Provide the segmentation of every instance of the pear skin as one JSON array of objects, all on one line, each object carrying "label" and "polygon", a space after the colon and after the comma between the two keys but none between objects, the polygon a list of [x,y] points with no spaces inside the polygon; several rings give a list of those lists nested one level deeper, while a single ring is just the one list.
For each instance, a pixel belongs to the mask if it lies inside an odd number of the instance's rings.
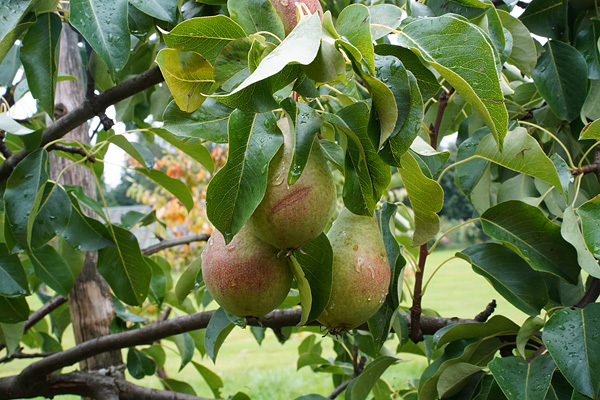
[{"label": "pear skin", "polygon": [[292,274],[284,257],[277,258],[278,250],[257,238],[244,226],[227,246],[220,231],[215,230],[201,255],[203,279],[209,292],[221,307],[230,313],[242,317],[262,317],[280,305],[288,294],[292,281]]},{"label": "pear skin", "polygon": [[385,300],[389,287],[391,274],[382,237],[375,217],[361,216],[356,215],[344,208],[327,234],[333,250],[333,286],[329,302],[318,321],[332,332],[343,332],[357,327],[364,323],[375,314]]},{"label": "pear skin", "polygon": [[279,151],[270,163],[268,181],[265,196],[250,218],[247,223],[252,233],[264,241],[279,249],[296,249],[320,235],[329,223],[335,210],[336,200],[336,190],[333,178],[317,139],[313,143],[310,155],[301,176],[293,185],[289,186],[287,180],[289,167],[281,168],[287,163],[282,163],[283,149]]},{"label": "pear skin", "polygon": [[298,20],[296,9],[296,3],[304,3],[308,8],[312,14],[319,11],[321,16],[324,14],[319,0],[270,0],[273,6],[283,23],[284,29],[286,36],[290,33],[297,24]]}]

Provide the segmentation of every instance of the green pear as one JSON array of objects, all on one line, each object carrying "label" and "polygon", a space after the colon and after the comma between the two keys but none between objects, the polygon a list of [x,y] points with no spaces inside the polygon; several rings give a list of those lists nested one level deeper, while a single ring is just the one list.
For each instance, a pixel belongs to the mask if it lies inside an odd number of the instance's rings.
[{"label": "green pear", "polygon": [[262,317],[280,305],[288,294],[292,281],[292,274],[284,257],[277,258],[278,250],[257,238],[244,226],[227,246],[223,236],[218,230],[214,231],[201,255],[203,279],[209,292],[221,307],[230,313],[242,317]]},{"label": "green pear", "polygon": [[309,8],[311,15],[318,11],[323,15],[323,11],[319,0],[270,0],[270,1],[283,23],[284,29],[286,36],[291,32],[298,22],[297,6],[296,3],[303,3]]},{"label": "green pear", "polygon": [[333,250],[333,285],[329,302],[322,314],[317,320],[332,332],[337,333],[355,328],[364,323],[377,312],[386,298],[390,282],[391,273],[387,258],[383,239],[375,217],[361,216],[356,215],[344,208],[327,234]]},{"label": "green pear", "polygon": [[269,165],[268,181],[265,196],[250,218],[247,223],[252,233],[264,241],[279,249],[296,249],[320,235],[332,219],[336,204],[336,190],[333,178],[319,144],[316,138],[312,146],[311,152],[300,178],[292,185],[288,185],[288,179],[289,163],[286,159],[284,148],[280,149]]}]

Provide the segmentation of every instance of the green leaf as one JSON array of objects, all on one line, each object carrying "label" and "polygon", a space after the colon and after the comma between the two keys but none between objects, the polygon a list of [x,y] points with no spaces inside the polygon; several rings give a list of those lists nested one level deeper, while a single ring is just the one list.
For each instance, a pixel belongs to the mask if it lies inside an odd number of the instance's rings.
[{"label": "green leaf", "polygon": [[381,44],[374,47],[376,54],[393,56],[399,59],[402,63],[405,69],[413,74],[423,99],[423,100],[427,100],[437,94],[440,90],[440,86],[435,75],[422,63],[418,56],[409,49],[399,46],[388,44]]},{"label": "green leaf", "polygon": [[345,400],[366,400],[369,394],[385,370],[390,366],[400,361],[396,357],[382,356],[377,358],[367,365],[361,374],[352,381],[346,390]]},{"label": "green leaf", "polygon": [[182,393],[193,396],[196,396],[196,393],[192,386],[186,382],[181,381],[168,378],[170,379],[163,379],[162,381],[165,386],[171,390],[180,393]]},{"label": "green leaf", "polygon": [[580,135],[579,140],[592,139],[600,139],[600,119],[598,119],[586,125],[582,130]]},{"label": "green leaf", "polygon": [[342,148],[336,143],[326,140],[320,140],[319,142],[324,155],[339,171],[343,173],[344,159],[344,152]]},{"label": "green leaf", "polygon": [[150,358],[146,356],[143,352],[139,351],[132,347],[128,349],[127,356],[127,369],[131,376],[137,379],[141,379],[145,376],[149,376],[154,374],[157,368],[155,362]]},{"label": "green leaf", "polygon": [[74,284],[74,276],[68,264],[52,246],[48,245],[43,245],[42,247],[32,250],[28,255],[33,265],[33,268],[37,277],[48,286],[64,297],[67,297]]},{"label": "green leaf", "polygon": [[512,48],[507,61],[514,65],[526,75],[531,76],[533,70],[537,61],[537,53],[534,41],[524,24],[505,10],[498,9],[497,11],[503,26],[510,34],[512,38]]},{"label": "green leaf", "polygon": [[129,58],[131,45],[128,24],[128,0],[105,1],[101,0],[72,0],[70,4],[70,16],[69,21],[74,28],[79,31],[100,58],[106,65],[114,79],[126,64]]},{"label": "green leaf", "polygon": [[369,9],[365,6],[361,4],[352,4],[342,10],[337,19],[335,28],[342,38],[350,43],[359,50],[361,55],[365,62],[368,70],[373,75],[375,71],[374,54],[373,40],[371,37],[371,19]]},{"label": "green leaf", "polygon": [[324,232],[320,234],[317,238],[302,246],[302,251],[294,251],[294,258],[298,265],[294,265],[296,269],[299,267],[301,271],[291,270],[297,275],[301,274],[304,278],[309,287],[308,296],[310,296],[310,302],[306,306],[302,291],[300,291],[303,313],[304,314],[306,307],[306,320],[304,323],[315,320],[319,317],[327,305],[330,297],[332,284],[332,272],[333,252],[328,239]]},{"label": "green leaf", "polygon": [[14,324],[0,323],[0,343],[4,344],[6,347],[8,355],[13,354],[19,346],[21,340],[23,336],[25,322],[20,322]]},{"label": "green leaf", "polygon": [[179,372],[192,360],[194,353],[195,347],[194,342],[192,338],[189,333],[185,332],[181,334],[175,335],[172,338],[176,345],[179,351],[181,359],[181,363],[179,368]]},{"label": "green leaf", "polygon": [[[499,82],[498,68],[495,50],[484,34],[482,30],[457,16],[448,15],[438,17],[417,19],[406,25],[398,37],[399,44],[418,52],[424,60],[437,70],[479,114],[490,129],[501,149],[508,127],[508,116]],[[475,64],[473,53],[479,55]],[[440,40],[445,44],[440,48]],[[465,42],[469,42],[469,46],[464,46]]]},{"label": "green leaf", "polygon": [[453,398],[449,397],[460,393],[463,388],[466,389],[471,379],[481,374],[482,367],[470,363],[458,362],[457,363],[451,364],[440,373],[436,388],[440,398]]},{"label": "green leaf", "polygon": [[[321,26],[319,17],[317,13],[302,19],[293,31],[271,52],[264,58],[251,75],[247,78],[230,93],[223,95],[215,95],[211,96],[228,105],[247,110],[253,94],[257,91],[253,85],[272,77],[279,75],[281,80],[287,83],[282,86],[273,84],[275,91],[281,89],[293,80],[292,76],[297,77],[295,68],[285,68],[290,64],[308,65],[314,60],[319,50],[321,38]],[[271,93],[259,93],[268,89],[258,85],[259,90],[257,94],[266,108],[253,109],[253,111],[266,111],[277,107],[277,104],[270,104],[269,97],[273,102]],[[289,77],[282,79],[281,75]]]},{"label": "green leaf", "polygon": [[496,381],[509,400],[520,400],[524,398],[532,400],[544,400],[549,389],[553,373],[556,368],[556,364],[549,354],[545,354],[536,358],[530,363],[522,359],[516,357],[496,358],[489,363],[488,365]]},{"label": "green leaf", "polygon": [[10,226],[17,242],[22,248],[26,248],[30,242],[33,228],[34,220],[41,202],[45,186],[49,176],[49,171],[48,154],[46,150],[39,150],[31,153],[18,164],[7,181],[4,197],[6,216],[6,221]]},{"label": "green leaf", "polygon": [[516,341],[517,350],[523,359],[526,359],[526,347],[530,339],[533,336],[542,329],[545,324],[544,320],[536,316],[531,316],[523,323],[517,334]]},{"label": "green leaf", "polygon": [[54,117],[54,94],[57,80],[58,64],[59,42],[62,27],[60,17],[54,13],[47,13],[38,16],[36,21],[32,27],[31,26],[23,39],[23,45],[21,51],[21,59],[32,95],[38,102],[38,106],[43,110],[52,118]]},{"label": "green leaf", "polygon": [[0,296],[9,297],[22,297],[30,294],[29,287],[26,274],[18,255],[9,253],[8,249],[4,243],[0,243]]},{"label": "green leaf", "polygon": [[212,66],[206,59],[196,52],[182,51],[174,49],[165,48],[160,51],[156,57],[156,61],[174,98],[176,103],[182,111],[192,112],[202,105],[207,95],[211,93],[215,80]]},{"label": "green leaf", "polygon": [[418,246],[423,244],[434,238],[438,232],[440,227],[440,220],[436,213],[442,210],[444,194],[440,185],[435,181],[425,176],[414,157],[407,151],[401,158],[402,168],[398,169],[407,192],[415,217],[415,230],[412,241],[412,246]]},{"label": "green leaf", "polygon": [[370,22],[371,26],[370,28],[372,40],[378,40],[391,33],[389,29],[379,27],[374,25],[382,25],[395,30],[400,24],[403,17],[403,10],[398,6],[391,4],[379,4],[368,7],[371,20]]},{"label": "green leaf", "polygon": [[149,347],[141,350],[142,352],[152,358],[156,364],[156,368],[161,368],[164,366],[166,359],[166,355],[164,350],[161,345],[154,344]]},{"label": "green leaf", "polygon": [[581,218],[583,235],[586,244],[588,248],[596,258],[600,259],[600,228],[597,223],[600,219],[600,195],[593,198],[579,207],[577,212]]},{"label": "green leaf", "polygon": [[471,263],[474,271],[488,280],[494,288],[498,292],[513,305],[525,313],[532,316],[538,315],[540,311],[546,304],[548,300],[548,290],[544,282],[542,274],[534,270],[521,258],[509,249],[499,244],[493,243],[484,243],[471,246],[455,255]]},{"label": "green leaf", "polygon": [[176,23],[177,0],[130,0],[130,4],[131,4],[141,11],[150,16],[156,18],[160,20],[169,22]]},{"label": "green leaf", "polygon": [[600,79],[600,50],[598,47],[598,42],[600,39],[600,20],[596,19],[590,19],[591,24],[586,28],[579,31],[575,39],[575,47],[583,56],[587,63],[588,69],[588,79]]},{"label": "green leaf", "polygon": [[14,29],[29,7],[33,0],[0,0],[0,18],[3,22],[0,26],[0,40],[2,40]]},{"label": "green leaf", "polygon": [[107,230],[102,223],[97,220],[87,217],[76,202],[73,202],[71,216],[67,229],[62,234],[65,241],[76,250],[89,251],[94,251],[113,244],[102,236]]},{"label": "green leaf", "polygon": [[477,156],[496,163],[515,171],[532,176],[550,184],[557,188],[562,193],[564,193],[557,170],[553,162],[544,152],[537,141],[527,133],[526,128],[517,128],[508,132],[504,148],[501,153],[494,144],[492,136],[488,135],[481,140],[475,154]]},{"label": "green leaf", "polygon": [[118,298],[128,304],[136,306],[141,305],[148,295],[151,278],[151,270],[147,263],[143,259],[136,237],[129,231],[112,224],[109,228],[111,232],[111,236],[114,241],[114,246],[107,247],[99,250],[97,267],[98,271],[107,281]]},{"label": "green leaf", "polygon": [[206,168],[206,170],[212,174],[214,171],[214,163],[210,151],[197,140],[178,138],[167,130],[155,128],[150,131],[186,154]]},{"label": "green leaf", "polygon": [[8,87],[12,86],[12,83],[17,72],[21,65],[20,58],[20,45],[13,45],[8,52],[0,64],[0,86]]},{"label": "green leaf", "polygon": [[245,37],[246,33],[237,23],[230,18],[224,15],[191,18],[179,24],[169,32],[163,35],[166,45],[171,48],[184,51],[192,51],[200,54],[210,62],[214,61],[219,53],[226,44],[235,39]]},{"label": "green leaf", "polygon": [[533,0],[521,15],[520,19],[523,23],[532,33],[553,39],[562,39],[567,33],[567,2],[562,0]]},{"label": "green leaf", "polygon": [[17,135],[27,135],[35,132],[35,131],[24,126],[17,122],[6,114],[5,112],[0,115],[0,129],[12,134]]},{"label": "green leaf", "polygon": [[346,173],[343,194],[344,203],[349,210],[358,215],[372,215],[376,204],[389,184],[391,177],[390,169],[377,154],[377,150],[371,141],[367,130],[369,122],[369,111],[364,103],[356,103],[337,112],[344,125],[338,123],[337,127],[343,131],[349,138],[345,166]]},{"label": "green leaf", "polygon": [[[326,12],[323,16],[321,35],[321,42],[318,54],[314,60],[307,66],[302,68],[308,79],[314,82],[304,81],[304,87],[306,91],[315,90],[315,82],[329,82],[337,80],[346,70],[346,62],[341,52],[337,46],[340,41],[339,35],[335,30],[330,12]],[[303,97],[313,97],[315,95],[308,96],[304,92]]]},{"label": "green leaf", "polygon": [[444,344],[456,341],[460,339],[465,339],[484,338],[515,333],[519,330],[519,326],[506,317],[501,315],[495,315],[484,323],[475,322],[469,323],[461,323],[446,326],[435,333],[434,338],[437,348],[441,348]]},{"label": "green leaf", "polygon": [[162,187],[173,195],[185,206],[188,211],[191,211],[194,206],[194,201],[189,188],[185,183],[177,179],[170,177],[163,172],[155,169],[149,170],[142,168],[136,168],[135,170],[142,174]]},{"label": "green leaf", "polygon": [[[269,0],[239,0],[228,2],[227,8],[232,19],[241,26],[248,36],[259,32],[271,32],[282,40],[285,36],[283,23],[277,14],[273,6]],[[275,43],[279,43],[276,40],[268,35],[265,35],[266,39]]]},{"label": "green leaf", "polygon": [[[588,234],[588,238],[596,237],[596,240],[590,240],[586,242],[579,227],[575,213],[572,206],[568,206],[563,212],[563,221],[561,225],[561,234],[565,240],[571,244],[576,249],[577,253],[578,262],[582,269],[593,277],[600,278],[600,267],[594,256],[600,258],[600,229],[598,229],[598,223],[600,216],[600,202],[596,201],[595,207],[590,203],[598,198],[595,198],[580,206],[578,212],[582,219],[582,223],[585,227]],[[595,246],[596,250],[595,254],[591,253],[589,245]],[[590,213],[594,220],[590,219]],[[589,231],[595,232],[595,235]],[[596,208],[595,212],[592,210]]]},{"label": "green leaf", "polygon": [[67,229],[71,215],[71,202],[67,194],[63,188],[53,183],[47,183],[44,188],[42,195],[41,203],[34,220],[30,242],[31,249],[39,247]]},{"label": "green leaf", "polygon": [[555,311],[547,322],[543,332],[542,339],[548,350],[561,372],[573,387],[586,396],[596,399],[600,390],[600,376],[597,372],[600,367],[600,343],[599,339],[600,325],[600,304],[594,303],[588,305],[583,309],[578,308],[574,309],[565,308]]},{"label": "green leaf", "polygon": [[203,105],[191,114],[180,110],[174,101],[169,104],[166,109],[163,116],[165,129],[178,136],[190,137],[204,139],[216,143],[227,143],[227,124],[229,116],[233,110],[225,105],[214,100],[215,99],[207,98]]},{"label": "green leaf", "polygon": [[215,79],[224,91],[230,91],[248,77],[250,73],[248,60],[250,51],[253,43],[260,43],[258,40],[252,41],[249,38],[245,37],[231,41],[225,46],[214,62],[214,69]]},{"label": "green leaf", "polygon": [[559,226],[551,222],[540,209],[520,201],[513,200],[501,203],[487,210],[481,215],[482,225],[484,232],[507,245],[519,255],[526,260],[533,269],[555,275],[571,283],[576,284],[580,273],[580,268],[577,262],[577,254],[574,248],[562,238]]},{"label": "green leaf", "polygon": [[146,147],[136,142],[131,142],[123,135],[113,135],[107,139],[108,142],[116,145],[119,147],[133,158],[140,164],[146,168],[151,169],[154,165],[155,160],[152,152]]},{"label": "green leaf", "polygon": [[229,135],[229,156],[226,164],[212,179],[207,190],[206,199],[207,215],[209,219],[224,236],[227,242],[238,232],[259,204],[263,197],[267,186],[268,164],[282,144],[282,138],[273,113],[249,114],[236,110],[231,115],[228,127]]},{"label": "green leaf", "polygon": [[[307,278],[295,257],[291,256],[288,263],[297,285],[302,309],[301,318],[298,325],[305,325],[309,319],[309,314],[312,308],[312,291]],[[329,295],[331,291],[331,284],[330,287]]]},{"label": "green leaf", "polygon": [[293,185],[300,177],[308,160],[316,133],[318,133],[322,125],[323,121],[315,111],[315,110],[305,103],[296,103],[292,106],[293,99],[287,98],[282,102],[282,106],[286,112],[288,117],[288,121],[292,121],[294,127],[295,137],[295,141],[294,152],[289,170],[288,179],[288,184]]},{"label": "green leaf", "polygon": [[536,87],[539,93],[546,101],[554,114],[562,120],[571,121],[578,117],[585,100],[587,89],[587,65],[583,56],[573,47],[568,44],[557,41],[548,41],[544,47],[545,52],[540,57],[532,75]]},{"label": "green leaf", "polygon": [[201,257],[198,257],[188,265],[183,272],[181,276],[177,282],[175,289],[175,293],[176,297],[180,304],[185,300],[191,291],[199,287],[199,286],[202,281],[202,266]]},{"label": "green leaf", "polygon": [[30,311],[28,304],[25,298],[22,297],[18,298],[11,298],[0,296],[0,309],[3,311],[0,314],[0,323],[15,324],[28,319]]},{"label": "green leaf", "polygon": [[234,327],[235,325],[231,322],[222,308],[219,308],[212,317],[206,329],[205,338],[205,345],[206,351],[210,358],[215,362],[219,350],[224,341]]},{"label": "green leaf", "polygon": [[151,268],[152,272],[152,276],[151,280],[150,285],[149,295],[152,301],[159,305],[163,302],[167,289],[167,285],[168,279],[166,275],[169,271],[165,271],[162,266],[149,257],[144,257],[144,259]]},{"label": "green leaf", "polygon": [[221,398],[221,390],[224,385],[221,377],[211,370],[203,365],[192,361],[192,363],[198,372],[203,378],[210,388],[216,398]]}]

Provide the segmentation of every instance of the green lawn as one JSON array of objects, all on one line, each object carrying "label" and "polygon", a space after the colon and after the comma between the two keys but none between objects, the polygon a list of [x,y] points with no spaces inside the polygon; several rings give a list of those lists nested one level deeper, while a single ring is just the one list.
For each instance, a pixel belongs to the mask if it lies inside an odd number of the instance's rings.
[{"label": "green lawn", "polygon": [[[238,391],[244,391],[254,400],[277,400],[292,399],[303,394],[314,393],[328,395],[333,388],[329,374],[313,374],[307,366],[296,372],[297,346],[309,333],[296,334],[282,346],[276,339],[272,332],[268,331],[262,346],[258,345],[249,331],[235,328],[223,345],[215,365],[208,357],[202,358],[197,353],[194,359],[215,371],[224,381],[223,396],[233,395]],[[473,273],[469,264],[462,260],[454,259],[449,262],[436,274],[423,298],[423,307],[437,310],[442,316],[472,318],[483,309],[493,298],[499,303],[496,312],[507,316],[517,323],[522,323],[526,316],[499,296],[485,279]],[[399,357],[406,361],[393,366],[386,372],[385,377],[393,387],[399,387],[411,379],[417,378],[426,364],[424,358],[400,353]],[[168,359],[166,370],[169,377],[187,382],[193,386],[199,396],[213,397],[212,393],[193,366],[189,365],[179,372],[179,357],[171,351],[167,350]],[[428,258],[425,276],[429,277],[432,271],[441,263],[453,255],[455,251],[441,249]],[[16,373],[28,364],[28,360],[18,360],[0,367],[0,377]],[[160,383],[155,377],[149,377],[139,382],[143,385],[160,388]],[[323,343],[326,357],[333,355],[330,339],[324,338]],[[395,350],[397,342],[391,341],[387,347],[391,350]],[[58,396],[57,399],[65,400],[78,398],[73,396]],[[72,337],[65,334],[65,343],[72,343]],[[171,349],[176,347],[170,342],[165,342],[167,347]],[[409,306],[410,301],[404,301],[404,305]]]}]

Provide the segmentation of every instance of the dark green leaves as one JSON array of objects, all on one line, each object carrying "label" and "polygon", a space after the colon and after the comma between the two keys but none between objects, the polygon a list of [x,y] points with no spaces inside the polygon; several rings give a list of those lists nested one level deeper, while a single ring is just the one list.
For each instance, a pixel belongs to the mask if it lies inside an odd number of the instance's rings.
[{"label": "dark green leaves", "polygon": [[[500,148],[508,128],[508,116],[498,78],[499,61],[495,50],[482,31],[465,20],[453,15],[446,15],[441,17],[416,19],[405,26],[398,38],[400,44],[419,52],[426,62],[435,68],[480,115],[491,130]],[[440,46],[440,41],[444,41],[444,46]]]},{"label": "dark green leaves", "polygon": [[584,57],[573,47],[565,43],[557,41],[548,41],[544,47],[545,51],[540,57],[532,75],[537,90],[547,103],[555,115],[564,120],[571,121],[578,117],[586,97],[588,69]]},{"label": "dark green leaves", "polygon": [[345,400],[365,400],[385,370],[390,366],[398,362],[397,358],[386,356],[381,356],[368,364],[362,373],[351,382],[346,390]]},{"label": "dark green leaves", "polygon": [[563,0],[533,0],[527,7],[519,18],[532,33],[554,39],[562,39],[567,32],[567,2]]},{"label": "dark green leaves", "polygon": [[485,243],[471,246],[456,255],[463,258],[472,264],[473,270],[487,279],[498,292],[517,308],[532,316],[538,315],[540,311],[548,301],[548,290],[545,285],[542,274],[534,270],[522,259],[509,249],[501,245],[493,243]]},{"label": "dark green leaves", "polygon": [[600,228],[598,222],[600,219],[600,196],[597,196],[580,206],[577,212],[581,218],[583,235],[586,244],[589,249],[596,258],[600,259]]},{"label": "dark green leaves", "polygon": [[191,114],[180,110],[174,101],[168,105],[163,116],[165,123],[164,128],[176,135],[181,136],[205,139],[217,143],[223,143],[227,142],[227,124],[229,116],[233,110],[221,103],[215,101],[214,99],[208,98],[203,105]]},{"label": "dark green leaves", "polygon": [[82,35],[109,69],[110,73],[114,78],[120,72],[127,62],[130,52],[130,35],[128,25],[128,0],[105,1],[101,0],[71,0],[70,5],[70,22]]},{"label": "dark green leaves", "polygon": [[249,114],[236,110],[231,115],[228,128],[229,132],[229,157],[225,166],[217,173],[208,186],[206,198],[207,214],[210,220],[225,237],[227,242],[238,232],[262,200],[267,184],[268,164],[281,145],[282,139],[273,113]]},{"label": "dark green leaves", "polygon": [[176,197],[186,208],[189,212],[194,206],[194,201],[189,188],[180,180],[170,177],[160,170],[153,169],[149,170],[144,168],[136,168],[137,171],[161,186]]},{"label": "dark green leaves", "polygon": [[59,42],[61,30],[61,21],[57,14],[53,13],[47,13],[38,16],[34,25],[30,27],[27,33],[23,39],[23,45],[21,51],[21,59],[32,95],[38,102],[38,106],[43,110],[52,118],[54,117],[54,93],[56,85],[58,70],[58,64]]},{"label": "dark green leaves", "polygon": [[129,348],[127,355],[127,368],[132,377],[136,379],[141,379],[145,376],[152,375],[156,372],[156,365],[154,361],[143,353],[144,352],[139,351],[134,348]]},{"label": "dark green leaves", "polygon": [[369,10],[366,6],[359,4],[354,4],[343,9],[336,22],[336,29],[339,34],[359,50],[367,68],[372,74],[375,70],[374,61],[374,49],[371,37],[370,17]]},{"label": "dark green leaves", "polygon": [[600,303],[591,303],[583,309],[570,309],[566,308],[555,311],[545,326],[542,338],[552,357],[565,377],[573,387],[586,396],[596,399],[600,390],[600,376],[598,372],[600,365]]},{"label": "dark green leaves", "polygon": [[18,256],[15,254],[9,254],[7,247],[4,243],[0,243],[0,296],[11,297],[22,297],[29,294],[29,287],[26,274]]},{"label": "dark green leaves", "polygon": [[548,220],[540,209],[519,201],[507,201],[492,207],[482,214],[482,224],[484,232],[508,245],[518,254],[527,261],[532,268],[536,270],[550,273],[572,283],[577,283],[580,271],[577,261],[577,254],[574,248],[562,238],[559,226]]},{"label": "dark green leaves", "polygon": [[0,310],[3,310],[0,314],[0,323],[14,324],[28,319],[30,311],[28,304],[25,298],[12,298],[0,296]]},{"label": "dark green leaves", "polygon": [[[248,35],[263,31],[271,32],[281,39],[285,37],[284,27],[282,22],[269,0],[237,0],[228,2],[227,7],[232,19],[241,26],[246,33]],[[274,41],[275,39],[269,36],[265,36],[267,40]]]},{"label": "dark green leaves", "polygon": [[98,253],[98,272],[104,277],[111,287],[117,297],[124,302],[131,305],[141,305],[148,295],[151,277],[151,270],[147,263],[143,259],[137,240],[131,232],[122,228],[113,225],[109,227],[115,245],[101,249]]},{"label": "dark green leaves", "polygon": [[224,341],[231,331],[235,326],[229,319],[225,311],[221,308],[219,308],[212,317],[206,329],[205,336],[205,345],[206,351],[210,358],[215,362],[219,350]]},{"label": "dark green leaves", "polygon": [[495,379],[502,390],[509,400],[519,400],[523,399],[534,400],[545,400],[556,365],[550,354],[545,354],[536,358],[530,363],[518,357],[495,358],[488,365]]},{"label": "dark green leaves", "polygon": [[[333,251],[326,235],[323,232],[320,236],[308,243],[302,246],[302,251],[295,251],[294,255],[302,274],[308,285],[310,302],[307,306],[302,300],[303,316],[303,320],[300,324],[315,320],[319,317],[327,305],[330,296],[332,284],[332,273]],[[309,309],[305,312],[305,307]]]},{"label": "dark green leaves", "polygon": [[0,2],[0,18],[3,22],[0,26],[0,41],[4,39],[8,35],[10,31],[16,27],[23,14],[27,9],[32,1],[33,0],[5,0]]},{"label": "dark green leaves", "polygon": [[74,276],[68,264],[52,246],[46,245],[34,250],[28,254],[37,277],[51,288],[64,297],[67,297],[74,284]]}]

